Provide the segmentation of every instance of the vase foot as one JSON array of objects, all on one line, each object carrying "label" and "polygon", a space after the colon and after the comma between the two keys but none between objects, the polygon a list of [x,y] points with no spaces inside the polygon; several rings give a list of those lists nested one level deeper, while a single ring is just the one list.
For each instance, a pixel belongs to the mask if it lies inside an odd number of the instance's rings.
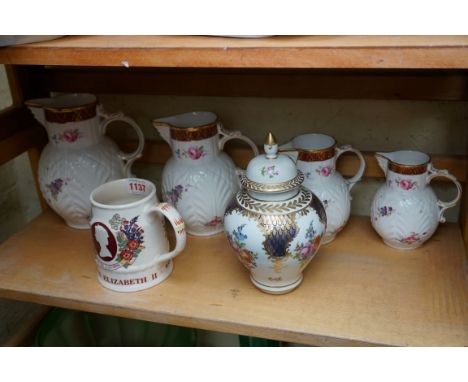
[{"label": "vase foot", "polygon": [[290,284],[282,286],[269,286],[259,282],[256,280],[251,276],[250,277],[252,282],[257,288],[266,293],[271,294],[285,294],[290,292],[296,288],[300,285],[303,279],[303,275],[301,274],[297,280]]},{"label": "vase foot", "polygon": [[326,235],[325,234],[321,242],[321,245],[325,245],[331,243],[336,237],[336,233],[332,234]]}]

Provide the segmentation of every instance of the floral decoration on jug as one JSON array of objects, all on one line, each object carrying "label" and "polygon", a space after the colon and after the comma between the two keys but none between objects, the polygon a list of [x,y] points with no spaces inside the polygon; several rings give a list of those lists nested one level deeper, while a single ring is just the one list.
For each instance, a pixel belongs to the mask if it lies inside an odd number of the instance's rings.
[{"label": "floral decoration on jug", "polygon": [[67,185],[69,180],[71,180],[69,178],[61,179],[63,178],[58,178],[47,184],[45,185],[51,196],[54,201],[57,201],[58,199],[59,194],[63,191],[63,187]]},{"label": "floral decoration on jug", "polygon": [[182,199],[182,193],[187,192],[190,185],[182,186],[184,185],[175,185],[170,191],[166,192],[166,200],[169,201],[176,206],[178,202]]},{"label": "floral decoration on jug", "polygon": [[74,143],[75,142],[83,136],[81,131],[80,130],[76,128],[77,129],[67,129],[60,133],[52,135],[52,139],[55,143],[62,142]]},{"label": "floral decoration on jug", "polygon": [[192,160],[197,160],[206,155],[205,150],[203,145],[199,145],[201,146],[192,146],[190,147],[186,150],[181,150],[179,149],[175,150],[175,155],[180,159],[184,158],[188,158]]}]

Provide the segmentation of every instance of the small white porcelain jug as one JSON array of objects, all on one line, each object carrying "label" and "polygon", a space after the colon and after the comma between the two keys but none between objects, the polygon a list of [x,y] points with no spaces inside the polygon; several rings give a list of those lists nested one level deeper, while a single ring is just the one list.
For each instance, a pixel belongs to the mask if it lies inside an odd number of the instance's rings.
[{"label": "small white porcelain jug", "polygon": [[248,143],[253,150],[254,155],[258,155],[258,149],[254,142],[237,131],[228,131],[224,129],[215,113],[202,111],[203,112],[192,112],[165,118],[154,120],[153,123],[161,136],[171,147],[173,155],[167,162],[163,171],[162,188],[164,200],[173,204],[180,212],[186,224],[187,233],[198,236],[207,236],[216,234],[223,231],[223,221],[224,213],[229,203],[240,187],[238,171],[230,157],[222,151],[225,143],[232,139],[239,139]]},{"label": "small white porcelain jug", "polygon": [[[350,216],[351,202],[351,189],[362,177],[366,166],[364,158],[360,152],[349,145],[338,147],[333,137],[323,134],[310,133],[297,136],[285,144],[280,146],[280,150],[291,156],[296,162],[297,168],[303,172],[305,178],[303,185],[312,191],[324,205],[327,217],[327,228],[321,244],[330,243],[345,226]],[[339,157],[346,152],[351,152],[358,156],[359,162],[359,168],[353,177],[346,179],[336,170],[336,163]]]},{"label": "small white porcelain jug", "polygon": [[[387,153],[376,153],[376,157],[380,166],[386,175],[386,181],[375,194],[371,208],[371,224],[387,245],[396,249],[405,250],[418,248],[431,237],[438,227],[439,222],[445,222],[444,211],[456,205],[461,196],[461,186],[455,177],[444,170],[438,170],[432,166],[430,156],[422,152],[406,150]],[[445,177],[452,181],[457,187],[457,196],[450,202],[440,201],[430,186],[430,181],[436,177]]]},{"label": "small white porcelain jug", "polygon": [[[89,229],[89,218],[91,211],[90,194],[98,186],[109,181],[130,176],[131,164],[142,155],[144,143],[144,136],[137,124],[131,119],[120,113],[107,114],[97,102],[96,96],[89,94],[67,94],[56,97],[30,100],[26,103],[36,119],[43,125],[47,132],[49,141],[40,156],[38,177],[41,191],[51,208],[61,216],[70,227],[81,229]],[[111,139],[105,136],[107,126],[112,122],[117,120],[126,122],[134,129],[137,134],[139,142],[137,149],[131,153],[123,153]]]}]

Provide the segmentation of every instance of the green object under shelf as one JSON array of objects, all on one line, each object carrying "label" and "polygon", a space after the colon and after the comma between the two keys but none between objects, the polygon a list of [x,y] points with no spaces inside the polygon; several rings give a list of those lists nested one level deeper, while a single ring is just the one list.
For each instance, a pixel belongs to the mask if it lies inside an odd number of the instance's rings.
[{"label": "green object under shelf", "polygon": [[40,324],[35,340],[36,346],[133,346],[178,347],[197,346],[197,331],[193,329],[145,321],[64,309],[54,307],[46,316]]}]

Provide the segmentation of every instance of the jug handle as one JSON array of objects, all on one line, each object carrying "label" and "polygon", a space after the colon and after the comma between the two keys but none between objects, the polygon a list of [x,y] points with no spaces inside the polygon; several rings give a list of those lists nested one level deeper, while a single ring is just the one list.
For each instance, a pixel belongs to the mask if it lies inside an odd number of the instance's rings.
[{"label": "jug handle", "polygon": [[176,238],[176,245],[174,250],[167,253],[158,255],[154,262],[164,262],[169,260],[173,258],[179,254],[185,247],[186,241],[186,237],[185,224],[181,216],[177,210],[172,205],[165,202],[163,202],[151,207],[146,210],[147,215],[155,212],[163,214],[170,222],[175,232]]},{"label": "jug handle", "polygon": [[428,164],[428,176],[426,180],[426,184],[429,184],[433,178],[439,177],[443,177],[447,178],[452,181],[455,185],[457,189],[457,196],[452,200],[448,202],[441,201],[440,198],[437,202],[439,209],[439,222],[443,223],[447,220],[443,215],[446,210],[456,205],[456,203],[460,200],[462,193],[462,189],[461,185],[457,179],[451,174],[446,170],[437,169],[432,166],[432,164]]},{"label": "jug handle", "polygon": [[131,167],[134,161],[141,157],[143,152],[144,144],[144,136],[140,128],[134,120],[126,116],[122,112],[112,113],[106,113],[100,104],[97,109],[97,113],[100,117],[105,119],[101,123],[100,128],[102,133],[105,134],[108,125],[113,122],[119,120],[125,122],[130,125],[134,129],[137,134],[138,140],[138,146],[134,152],[126,153],[120,150],[119,157],[125,162],[124,167],[124,173],[126,177],[132,177],[131,171]]},{"label": "jug handle", "polygon": [[364,173],[366,167],[366,163],[363,156],[359,150],[355,149],[350,145],[344,145],[336,148],[336,162],[342,154],[346,152],[351,152],[358,156],[359,162],[359,167],[356,173],[353,177],[345,179],[350,191],[354,185],[359,181],[360,181]]},{"label": "jug handle", "polygon": [[[251,148],[254,153],[254,156],[259,156],[259,151],[257,145],[249,138],[245,136],[239,131],[232,131],[226,130],[220,122],[217,123],[218,132],[222,137],[219,142],[219,150],[222,151],[226,142],[232,139],[239,139],[245,141]],[[240,175],[246,171],[241,169],[237,168],[236,167],[237,174]]]}]

